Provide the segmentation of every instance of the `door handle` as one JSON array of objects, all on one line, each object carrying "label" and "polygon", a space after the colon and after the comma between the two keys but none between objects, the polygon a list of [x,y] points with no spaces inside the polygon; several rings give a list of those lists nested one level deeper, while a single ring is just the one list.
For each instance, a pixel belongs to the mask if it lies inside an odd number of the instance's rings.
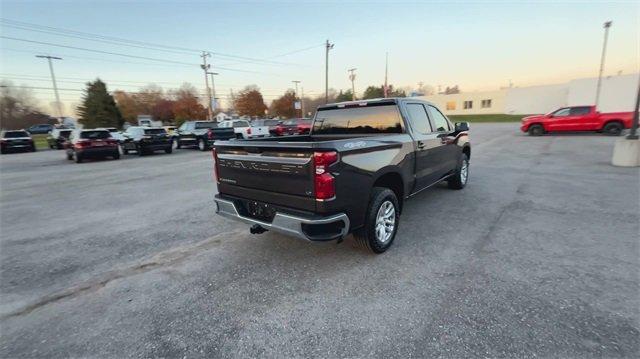
[{"label": "door handle", "polygon": [[417,145],[418,149],[424,149],[425,145],[424,142],[420,141],[419,140]]}]

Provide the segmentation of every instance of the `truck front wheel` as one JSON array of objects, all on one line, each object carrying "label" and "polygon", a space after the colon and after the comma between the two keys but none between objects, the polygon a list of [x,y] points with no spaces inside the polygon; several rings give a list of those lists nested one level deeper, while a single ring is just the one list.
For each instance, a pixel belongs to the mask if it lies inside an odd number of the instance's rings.
[{"label": "truck front wheel", "polygon": [[528,132],[530,136],[542,136],[544,133],[545,132],[543,126],[538,124],[534,124],[529,127]]},{"label": "truck front wheel", "polygon": [[449,188],[454,189],[458,189],[456,190],[463,189],[466,185],[468,180],[469,170],[469,159],[466,153],[463,153],[456,168],[455,173],[450,178],[447,182]]},{"label": "truck front wheel", "polygon": [[354,236],[359,243],[377,254],[385,252],[392,244],[396,235],[399,222],[399,209],[398,200],[394,192],[388,188],[378,187],[374,187],[372,191],[366,216],[364,227],[355,232]]}]

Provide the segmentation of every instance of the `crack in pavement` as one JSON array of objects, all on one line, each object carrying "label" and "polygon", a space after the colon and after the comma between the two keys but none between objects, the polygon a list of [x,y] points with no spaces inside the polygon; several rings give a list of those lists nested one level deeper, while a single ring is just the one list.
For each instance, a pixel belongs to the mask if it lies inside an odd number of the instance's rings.
[{"label": "crack in pavement", "polygon": [[139,264],[103,273],[96,279],[89,280],[46,296],[20,309],[7,313],[0,314],[0,320],[4,320],[10,318],[28,314],[35,310],[67,298],[73,298],[88,292],[96,291],[104,287],[109,283],[113,281],[148,272],[157,268],[170,266],[181,262],[193,255],[200,253],[213,247],[221,243],[224,237],[240,234],[240,230],[236,230],[218,234],[205,240],[201,241],[189,246],[177,247],[156,254]]}]

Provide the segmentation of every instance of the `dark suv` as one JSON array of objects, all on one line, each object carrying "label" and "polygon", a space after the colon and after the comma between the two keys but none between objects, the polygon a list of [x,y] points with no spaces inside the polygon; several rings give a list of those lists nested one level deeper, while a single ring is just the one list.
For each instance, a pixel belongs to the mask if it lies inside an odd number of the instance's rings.
[{"label": "dark suv", "polygon": [[121,145],[124,154],[128,154],[131,151],[135,151],[141,156],[152,153],[155,151],[161,150],[168,154],[172,153],[172,140],[169,136],[164,128],[158,127],[130,126],[124,133],[125,138]]},{"label": "dark suv", "polygon": [[24,130],[16,130],[14,131],[6,131],[1,134],[0,145],[1,153],[4,154],[15,150],[28,151],[32,152],[37,151],[33,140],[28,132]]}]

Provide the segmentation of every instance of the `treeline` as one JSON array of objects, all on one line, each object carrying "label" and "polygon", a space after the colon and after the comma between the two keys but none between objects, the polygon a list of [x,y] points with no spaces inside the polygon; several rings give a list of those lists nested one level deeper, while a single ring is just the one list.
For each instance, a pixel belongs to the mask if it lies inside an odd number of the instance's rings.
[{"label": "treeline", "polygon": [[9,81],[2,81],[0,84],[0,128],[5,129],[18,129],[27,128],[36,124],[48,123],[52,124],[57,123],[55,119],[42,112],[37,103],[30,90],[26,88],[16,87]]}]

